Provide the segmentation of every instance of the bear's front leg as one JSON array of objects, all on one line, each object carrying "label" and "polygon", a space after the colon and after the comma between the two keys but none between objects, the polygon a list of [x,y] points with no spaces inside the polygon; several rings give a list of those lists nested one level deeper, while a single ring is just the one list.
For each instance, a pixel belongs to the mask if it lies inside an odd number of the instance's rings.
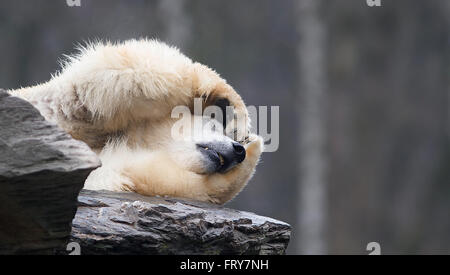
[{"label": "bear's front leg", "polygon": [[219,107],[222,111],[222,117],[224,129],[224,134],[236,141],[242,144],[244,144],[248,142],[250,131],[250,121],[248,111],[242,98],[230,85],[215,72],[209,68],[196,62],[193,67],[194,69],[194,73],[192,77],[193,83],[194,98],[197,98],[201,97],[204,102],[204,107],[215,106]]}]

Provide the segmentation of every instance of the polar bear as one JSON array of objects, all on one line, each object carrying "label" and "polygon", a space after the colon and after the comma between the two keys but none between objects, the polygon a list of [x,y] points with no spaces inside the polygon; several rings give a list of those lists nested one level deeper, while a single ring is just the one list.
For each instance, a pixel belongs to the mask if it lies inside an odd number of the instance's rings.
[{"label": "polar bear", "polygon": [[[263,139],[259,136],[249,133],[250,121],[247,109],[242,99],[231,86],[213,70],[188,58],[177,49],[157,40],[141,39],[115,43],[105,42],[90,43],[86,46],[79,46],[77,54],[65,57],[61,64],[62,69],[47,82],[36,86],[8,91],[13,95],[23,98],[35,106],[46,119],[57,124],[74,138],[85,142],[101,158],[102,166],[91,173],[83,187],[93,190],[129,191],[151,196],[172,196],[223,204],[237,195],[252,177],[263,150]],[[228,111],[222,122],[223,128],[202,130],[200,135],[192,134],[199,131],[184,131],[181,138],[174,138],[173,130],[179,119],[172,117],[173,109],[185,105],[193,116],[186,121],[200,121],[205,124],[218,119],[193,112],[196,99],[201,101],[202,111],[211,106],[232,112],[230,117]]]}]

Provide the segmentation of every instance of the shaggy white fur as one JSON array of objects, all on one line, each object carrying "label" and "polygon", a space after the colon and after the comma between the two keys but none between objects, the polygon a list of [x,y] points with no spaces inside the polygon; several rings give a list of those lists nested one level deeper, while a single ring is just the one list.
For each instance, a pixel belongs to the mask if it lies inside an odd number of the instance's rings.
[{"label": "shaggy white fur", "polygon": [[[62,64],[62,70],[53,76],[51,80],[40,85],[8,91],[12,94],[27,100],[37,107],[47,119],[56,123],[74,137],[87,143],[101,158],[103,165],[91,174],[84,187],[90,189],[104,189],[116,191],[133,191],[146,195],[177,196],[218,203],[223,203],[234,197],[245,185],[252,176],[263,149],[262,138],[249,133],[250,123],[245,105],[241,98],[230,85],[215,72],[204,65],[194,62],[176,49],[156,40],[142,39],[113,44],[97,42],[80,48],[78,54],[66,57]],[[181,141],[172,138],[171,129],[177,121],[171,117],[172,108],[181,105],[188,106],[192,111],[194,104],[194,98],[201,98],[203,102],[202,108],[215,105],[218,100],[226,100],[234,109],[233,119],[227,124],[223,134],[211,133],[206,136],[209,141],[228,142],[238,141],[245,146],[247,155],[244,161],[225,173],[211,173],[206,167],[205,160],[199,152],[197,146],[199,140],[188,137]]]}]

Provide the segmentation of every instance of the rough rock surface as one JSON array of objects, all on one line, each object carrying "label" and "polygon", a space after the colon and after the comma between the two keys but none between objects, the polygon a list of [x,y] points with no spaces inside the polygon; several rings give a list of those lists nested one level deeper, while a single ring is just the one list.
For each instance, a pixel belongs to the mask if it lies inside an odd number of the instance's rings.
[{"label": "rough rock surface", "polygon": [[100,165],[98,158],[84,143],[74,140],[66,133],[55,125],[46,121],[32,105],[25,101],[0,90],[0,254],[21,254],[52,253],[66,244],[70,236],[71,222],[76,212],[76,202],[77,196],[90,172]]},{"label": "rough rock surface", "polygon": [[290,238],[290,225],[276,220],[251,213],[228,209],[220,206],[204,203],[185,200],[153,197],[146,197],[132,193],[118,193],[103,191],[98,192],[83,190],[80,194],[78,211],[73,222],[72,235],[72,241],[80,243],[81,249],[81,254],[248,254],[284,254]]}]

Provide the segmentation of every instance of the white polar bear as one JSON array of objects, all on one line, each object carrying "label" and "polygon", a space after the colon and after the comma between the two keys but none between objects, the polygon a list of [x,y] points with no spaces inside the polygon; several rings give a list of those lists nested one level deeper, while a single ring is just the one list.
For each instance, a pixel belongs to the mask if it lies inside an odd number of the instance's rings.
[{"label": "white polar bear", "polygon": [[[196,63],[182,54],[176,49],[156,40],[140,39],[115,44],[109,43],[96,43],[80,49],[77,55],[67,57],[62,66],[62,70],[42,85],[8,91],[13,95],[23,98],[37,107],[46,119],[56,123],[76,139],[86,142],[100,157],[103,166],[91,173],[85,184],[86,189],[136,192],[140,194],[181,197],[216,203],[224,203],[234,197],[246,184],[253,174],[263,149],[263,138],[249,133],[250,120],[244,102],[231,86],[215,72],[202,64]],[[175,139],[172,132],[177,119],[170,116],[176,106],[187,106],[193,113],[195,97],[202,100],[202,109],[212,106],[217,106],[224,110],[229,104],[234,112],[229,121],[224,123],[225,130],[219,133],[215,131],[205,131],[200,137],[187,130],[182,139]],[[204,123],[212,118],[202,118]]]}]

